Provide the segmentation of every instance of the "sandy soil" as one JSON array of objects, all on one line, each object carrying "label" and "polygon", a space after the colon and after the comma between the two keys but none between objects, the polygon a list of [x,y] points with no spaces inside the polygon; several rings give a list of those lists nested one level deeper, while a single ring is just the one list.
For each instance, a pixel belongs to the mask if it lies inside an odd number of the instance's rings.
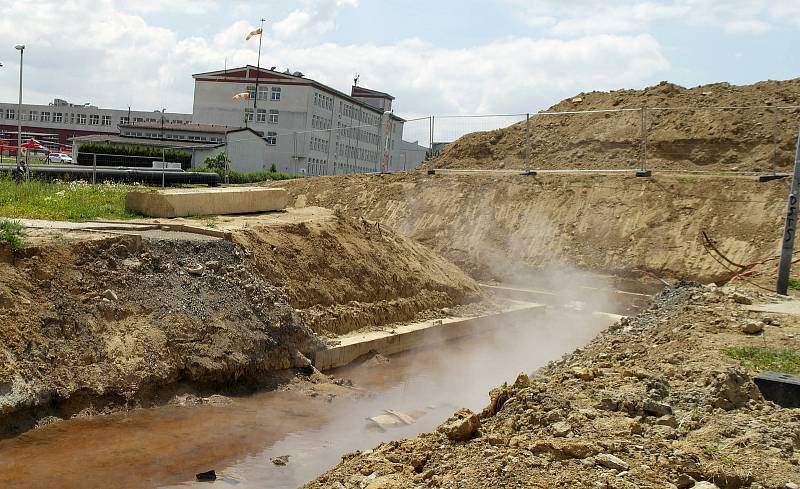
[{"label": "sandy soil", "polygon": [[[778,300],[776,296],[741,289],[689,286],[681,286],[660,296],[652,307],[640,316],[617,323],[586,346],[530,375],[521,375],[514,384],[492,390],[485,409],[477,415],[462,409],[435,431],[412,439],[386,443],[366,452],[346,455],[340,464],[305,487],[386,489],[418,487],[467,488],[526,487],[679,488],[788,488],[800,483],[800,410],[782,408],[764,400],[751,379],[753,374],[723,353],[722,349],[739,345],[800,350],[800,319],[796,316],[748,312],[746,302]],[[746,334],[743,326],[757,322],[763,330],[759,334]]]},{"label": "sandy soil", "polygon": [[[774,168],[785,169],[793,163],[800,109],[774,109],[769,107],[800,106],[800,78],[786,81],[768,81],[742,86],[719,83],[687,89],[667,82],[641,90],[582,93],[554,105],[547,112],[585,111],[602,109],[653,108],[648,114],[647,160],[649,168],[706,170],[766,171]],[[529,166],[542,169],[571,168],[637,168],[641,157],[641,112],[625,112],[534,117],[527,128],[524,122],[499,130],[468,134],[449,146],[438,157],[422,166],[433,168],[524,168]],[[745,110],[703,110],[702,107],[764,107]],[[667,107],[684,107],[690,109],[671,111],[654,110]],[[529,149],[531,157],[527,163],[524,157]],[[530,133],[530,149],[526,141]]]},{"label": "sandy soil", "polygon": [[777,254],[790,183],[786,181],[759,183],[751,178],[658,175],[650,179],[610,175],[543,175],[538,177],[483,175],[428,175],[418,174],[364,175],[312,178],[273,184],[288,189],[293,205],[338,208],[348,216],[378,221],[439,252],[478,279],[525,283],[549,277],[557,290],[562,275],[576,269],[632,277],[647,271],[664,278],[682,278],[707,282],[729,279],[733,273],[714,259],[703,246],[703,230],[716,242],[716,246],[734,261],[748,263]]}]

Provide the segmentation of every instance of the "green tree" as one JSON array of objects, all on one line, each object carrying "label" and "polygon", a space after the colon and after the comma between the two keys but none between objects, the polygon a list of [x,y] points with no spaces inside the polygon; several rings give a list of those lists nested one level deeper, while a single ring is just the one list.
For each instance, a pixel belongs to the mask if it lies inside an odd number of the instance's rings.
[{"label": "green tree", "polygon": [[211,156],[205,159],[204,163],[207,168],[212,170],[219,171],[223,171],[228,166],[229,161],[224,153],[218,153],[217,155]]}]

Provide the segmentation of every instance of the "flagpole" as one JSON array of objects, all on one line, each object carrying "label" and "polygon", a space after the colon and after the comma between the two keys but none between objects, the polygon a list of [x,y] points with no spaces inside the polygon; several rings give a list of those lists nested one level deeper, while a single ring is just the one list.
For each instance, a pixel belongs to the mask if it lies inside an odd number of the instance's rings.
[{"label": "flagpole", "polygon": [[260,75],[260,60],[262,43],[263,33],[263,24],[265,20],[264,18],[260,18],[261,24],[259,36],[259,44],[257,62],[257,70],[255,86],[254,107],[254,111],[253,115],[254,119],[254,122],[257,121],[257,109],[258,91]]}]

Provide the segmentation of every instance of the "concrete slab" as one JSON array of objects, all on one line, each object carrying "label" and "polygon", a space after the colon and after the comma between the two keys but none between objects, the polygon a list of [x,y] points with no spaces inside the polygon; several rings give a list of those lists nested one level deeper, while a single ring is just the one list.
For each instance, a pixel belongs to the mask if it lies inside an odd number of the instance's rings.
[{"label": "concrete slab", "polygon": [[519,303],[504,312],[492,315],[466,318],[449,318],[397,326],[393,331],[374,331],[343,336],[338,338],[339,344],[315,353],[313,363],[316,368],[323,371],[348,365],[358,358],[372,351],[387,355],[395,354],[421,347],[432,345],[478,333],[488,332],[513,322],[523,320],[538,312],[544,312],[546,306],[542,304]]},{"label": "concrete slab", "polygon": [[133,191],[127,194],[125,203],[126,209],[152,217],[172,218],[177,217],[254,213],[284,210],[288,203],[288,194],[286,189],[258,187],[228,187],[226,188],[201,188]]},{"label": "concrete slab", "polygon": [[753,305],[745,308],[749,311],[756,312],[796,315],[800,315],[800,302],[790,301],[785,302]]}]

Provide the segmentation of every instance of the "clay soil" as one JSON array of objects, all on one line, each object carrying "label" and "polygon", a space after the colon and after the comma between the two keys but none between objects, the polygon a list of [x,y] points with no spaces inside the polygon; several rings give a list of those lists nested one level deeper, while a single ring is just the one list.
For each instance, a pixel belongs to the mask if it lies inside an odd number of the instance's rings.
[{"label": "clay soil", "polygon": [[290,202],[297,206],[320,206],[337,209],[354,218],[380,222],[440,253],[479,280],[528,284],[534,280],[549,280],[555,289],[559,287],[558,277],[575,269],[618,276],[639,277],[646,271],[662,278],[698,280],[702,282],[726,281],[737,271],[714,259],[705,248],[702,232],[706,232],[716,246],[734,261],[743,265],[777,254],[789,188],[788,180],[761,183],[746,177],[656,175],[650,179],[610,175],[542,175],[537,177],[476,174],[464,175],[411,173],[387,175],[357,175],[317,178],[275,183],[291,192]]},{"label": "clay soil", "polygon": [[[586,346],[528,376],[522,373],[514,383],[492,390],[485,409],[477,415],[463,409],[433,432],[407,440],[393,441],[364,452],[345,455],[341,463],[304,488],[388,489],[438,487],[443,488],[691,488],[791,488],[800,482],[800,409],[785,409],[763,399],[751,378],[757,372],[746,368],[722,352],[729,347],[761,347],[799,351],[800,317],[747,311],[747,303],[778,301],[777,296],[741,289],[683,285],[663,293],[643,315],[617,323]],[[742,328],[755,322],[764,328],[760,334],[746,334]]]},{"label": "clay soil", "polygon": [[[784,170],[792,165],[800,114],[800,78],[786,81],[768,81],[742,86],[719,83],[687,89],[667,82],[640,90],[582,93],[556,104],[544,112],[559,112],[649,108],[647,119],[647,163],[649,168],[691,170],[750,171]],[[641,143],[642,119],[640,111],[590,114],[534,116],[528,126],[523,122],[498,130],[468,134],[448,146],[439,156],[424,164],[424,168],[480,169],[517,169],[528,168],[549,169],[582,168],[592,169],[637,168],[643,156]],[[752,109],[708,110],[709,107],[759,107]],[[667,111],[662,108],[680,109]]]},{"label": "clay soil", "polygon": [[438,313],[443,309],[482,299],[477,284],[456,267],[432,251],[388,229],[317,208],[248,221],[233,231],[233,242],[216,239],[170,239],[168,231],[156,234],[157,238],[91,233],[31,233],[28,249],[18,255],[5,248],[0,255],[0,434],[16,433],[55,420],[170,402],[177,395],[240,394],[281,385],[297,375],[314,374],[308,358],[325,344],[325,336]]}]

